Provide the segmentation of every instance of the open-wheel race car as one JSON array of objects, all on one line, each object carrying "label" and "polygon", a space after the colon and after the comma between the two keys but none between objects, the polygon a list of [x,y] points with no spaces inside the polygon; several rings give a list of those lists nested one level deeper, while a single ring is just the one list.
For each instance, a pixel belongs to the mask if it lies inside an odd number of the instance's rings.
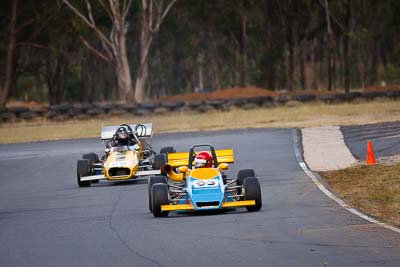
[{"label": "open-wheel race car", "polygon": [[106,143],[105,153],[100,159],[97,153],[84,154],[82,158],[77,161],[77,180],[79,187],[88,187],[92,183],[96,183],[100,180],[119,181],[123,180],[136,179],[140,177],[145,176],[160,174],[160,169],[166,162],[166,152],[173,152],[170,147],[161,149],[161,153],[156,155],[151,146],[152,130],[152,123],[145,124],[122,124],[118,126],[112,126],[102,127],[101,138],[104,144]]},{"label": "open-wheel race car", "polygon": [[161,171],[163,175],[150,176],[148,180],[149,208],[155,217],[161,217],[168,216],[170,211],[187,212],[205,210],[219,210],[238,207],[246,207],[248,211],[257,211],[261,209],[262,205],[262,200],[260,184],[258,180],[255,176],[254,170],[250,169],[240,170],[236,179],[228,178],[223,171],[228,169],[230,163],[234,163],[233,149],[215,150],[213,146],[208,144],[192,145],[189,152],[167,153],[168,162],[163,166]]}]

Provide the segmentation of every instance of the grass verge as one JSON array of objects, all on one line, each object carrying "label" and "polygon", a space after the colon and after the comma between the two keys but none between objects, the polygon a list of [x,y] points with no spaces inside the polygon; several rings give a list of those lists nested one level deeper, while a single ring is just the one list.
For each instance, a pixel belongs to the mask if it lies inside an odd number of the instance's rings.
[{"label": "grass verge", "polygon": [[303,104],[299,103],[271,108],[259,108],[251,110],[235,109],[225,112],[214,111],[205,113],[173,113],[161,115],[138,116],[128,115],[116,117],[105,116],[83,121],[75,120],[70,120],[62,122],[55,122],[42,119],[30,122],[0,123],[0,143],[11,143],[50,140],[99,137],[102,123],[106,125],[117,125],[123,123],[153,122],[154,133],[166,132],[199,131],[206,131],[245,128],[308,127],[336,125],[364,124],[400,120],[400,106],[398,101],[383,100],[369,102],[333,104],[325,104],[319,103]]},{"label": "grass verge", "polygon": [[400,226],[400,162],[392,166],[378,165],[367,166],[362,165],[337,171],[321,173],[322,175],[335,192],[354,206],[365,213],[373,216],[378,217],[392,225]]}]

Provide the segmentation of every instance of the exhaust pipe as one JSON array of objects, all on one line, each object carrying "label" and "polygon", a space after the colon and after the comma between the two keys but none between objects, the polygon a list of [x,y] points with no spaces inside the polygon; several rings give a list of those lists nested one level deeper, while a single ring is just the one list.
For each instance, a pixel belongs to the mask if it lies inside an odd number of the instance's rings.
[{"label": "exhaust pipe", "polygon": [[161,174],[165,175],[166,176],[172,180],[178,182],[182,182],[184,178],[184,174],[182,173],[176,173],[171,165],[167,163],[168,164],[163,165],[161,169]]},{"label": "exhaust pipe", "polygon": [[173,171],[173,169],[171,165],[167,163],[165,164],[161,167],[161,172],[163,175],[167,175],[168,174],[172,171]]}]

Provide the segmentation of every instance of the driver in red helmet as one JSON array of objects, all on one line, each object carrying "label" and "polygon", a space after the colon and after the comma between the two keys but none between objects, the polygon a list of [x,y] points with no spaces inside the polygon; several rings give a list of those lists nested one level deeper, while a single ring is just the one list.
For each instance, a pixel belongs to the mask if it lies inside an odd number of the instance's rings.
[{"label": "driver in red helmet", "polygon": [[194,162],[194,168],[211,168],[213,164],[213,159],[211,154],[207,151],[200,151],[196,156]]}]

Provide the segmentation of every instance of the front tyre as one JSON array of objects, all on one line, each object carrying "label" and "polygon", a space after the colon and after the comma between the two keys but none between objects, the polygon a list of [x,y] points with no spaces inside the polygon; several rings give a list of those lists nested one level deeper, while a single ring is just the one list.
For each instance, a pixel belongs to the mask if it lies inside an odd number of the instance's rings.
[{"label": "front tyre", "polygon": [[89,160],[85,159],[81,160],[78,160],[77,163],[77,180],[79,187],[89,187],[91,183],[89,182],[91,181],[81,181],[81,178],[85,176],[89,176],[90,175],[90,171]]},{"label": "front tyre", "polygon": [[162,211],[161,208],[162,205],[167,205],[169,204],[168,197],[168,188],[167,184],[156,183],[158,184],[152,184],[152,190],[151,188],[152,196],[152,208],[153,216],[156,217],[164,217],[168,216],[169,211]]},{"label": "front tyre", "polygon": [[82,156],[83,159],[87,159],[89,161],[89,165],[92,169],[93,168],[93,164],[94,164],[99,162],[99,158],[97,154],[95,153],[87,153]]},{"label": "front tyre", "polygon": [[151,188],[152,190],[152,185],[158,183],[167,184],[167,178],[165,176],[159,175],[157,176],[152,176],[148,178],[148,194],[149,206],[149,210],[152,211],[152,197],[151,192],[152,194]]},{"label": "front tyre", "polygon": [[244,193],[244,199],[247,200],[255,200],[255,206],[248,206],[246,207],[248,211],[257,211],[261,209],[262,205],[262,201],[260,184],[257,178],[255,177],[249,177],[244,179],[243,185]]},{"label": "front tyre", "polygon": [[[86,153],[88,154],[84,154],[82,158],[85,159],[87,159],[89,162],[90,174],[93,175],[94,173],[93,168],[94,170],[94,164],[98,163],[100,162],[98,154],[94,153]],[[92,180],[91,183],[97,183],[100,181],[98,180]]]}]

